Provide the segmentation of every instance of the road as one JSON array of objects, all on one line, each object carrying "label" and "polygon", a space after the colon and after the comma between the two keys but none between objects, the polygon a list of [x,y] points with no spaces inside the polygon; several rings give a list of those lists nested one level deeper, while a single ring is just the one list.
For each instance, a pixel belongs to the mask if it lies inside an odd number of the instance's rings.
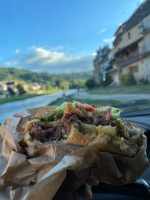
[{"label": "road", "polygon": [[105,99],[117,100],[121,102],[122,103],[126,103],[139,100],[150,100],[150,94],[110,94],[112,95],[106,94],[108,95],[104,94],[106,95],[102,94],[90,94],[86,91],[83,90],[82,92],[79,92],[74,95],[75,98],[80,98],[84,100],[85,99],[98,99],[107,100]]},{"label": "road", "polygon": [[[62,97],[63,93],[64,92],[59,92],[57,93],[51,94],[39,96],[31,98],[30,98],[23,100],[11,102],[3,104],[0,104],[0,123],[2,123],[6,118],[11,117],[16,113],[17,113],[29,108],[39,107],[48,105],[50,103],[60,97]],[[65,92],[66,96],[69,95],[73,94],[77,91],[74,89],[70,90]]]}]

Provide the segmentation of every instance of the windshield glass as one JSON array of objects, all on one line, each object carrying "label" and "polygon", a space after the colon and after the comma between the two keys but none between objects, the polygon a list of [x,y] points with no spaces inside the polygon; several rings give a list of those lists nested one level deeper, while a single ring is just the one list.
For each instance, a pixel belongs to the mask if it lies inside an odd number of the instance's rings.
[{"label": "windshield glass", "polygon": [[59,105],[66,101],[82,101],[90,104],[114,106],[120,108],[122,112],[127,112],[148,109],[150,105],[150,0],[125,0],[127,1],[113,0],[102,1],[96,0],[93,1],[89,0],[77,1],[69,0],[51,0],[39,1],[35,0],[19,1],[20,0],[10,1],[1,1],[0,12],[1,31],[0,32],[1,43],[0,48],[0,110],[1,114],[0,119],[1,124],[7,118],[25,109],[35,107],[50,105]]}]

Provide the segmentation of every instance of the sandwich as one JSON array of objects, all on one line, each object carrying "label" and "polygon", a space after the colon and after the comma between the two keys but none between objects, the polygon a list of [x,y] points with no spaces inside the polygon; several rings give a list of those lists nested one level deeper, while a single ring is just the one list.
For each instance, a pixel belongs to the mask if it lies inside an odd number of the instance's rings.
[{"label": "sandwich", "polygon": [[118,155],[127,157],[131,157],[135,156],[138,151],[140,146],[142,146],[145,139],[144,132],[142,129],[133,124],[131,124],[127,121],[121,118],[120,117],[120,109],[113,107],[100,105],[102,106],[90,105],[82,102],[74,101],[73,103],[69,102],[65,102],[61,105],[57,107],[50,107],[46,110],[39,110],[35,116],[35,118],[27,122],[26,127],[24,133],[23,143],[27,146],[32,146],[49,143],[59,143],[76,145],[84,147],[92,147],[96,148],[101,151],[107,152]]}]

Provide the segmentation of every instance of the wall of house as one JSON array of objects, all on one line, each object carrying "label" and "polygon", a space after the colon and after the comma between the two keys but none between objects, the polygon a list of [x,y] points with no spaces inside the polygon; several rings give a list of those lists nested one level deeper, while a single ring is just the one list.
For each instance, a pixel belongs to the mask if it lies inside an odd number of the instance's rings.
[{"label": "wall of house", "polygon": [[150,15],[146,16],[142,21],[142,25],[143,23],[144,28],[149,29],[150,27]]},{"label": "wall of house", "polygon": [[145,53],[150,51],[150,32],[149,32],[145,34],[144,37],[142,45],[142,53]]},{"label": "wall of house", "polygon": [[111,75],[112,78],[114,83],[117,85],[120,85],[119,74],[118,72],[113,72]]},{"label": "wall of house", "polygon": [[[139,38],[143,35],[139,34],[139,29],[138,31],[140,24],[141,26],[141,21],[140,23],[133,27],[128,31],[126,32],[122,35],[122,39],[115,47],[115,52],[119,51],[117,50],[122,48],[126,46],[127,46],[132,43],[139,39]],[[130,33],[130,38],[128,38],[128,33]]]},{"label": "wall of house", "polygon": [[94,65],[94,79],[96,84],[99,85],[100,85],[100,66],[96,65],[95,67]]},{"label": "wall of house", "polygon": [[[143,39],[139,44],[139,50],[140,54],[143,54],[150,51],[150,30],[149,32],[145,32],[143,35]],[[142,24],[145,30],[146,29],[150,29],[150,15],[146,16],[142,21]]]},{"label": "wall of house", "polygon": [[150,54],[149,56],[145,58],[145,67],[146,77],[150,83]]},{"label": "wall of house", "polygon": [[135,70],[136,69],[138,69],[138,71],[133,71],[134,78],[138,81],[141,79],[145,79],[146,75],[145,62],[145,60],[142,60],[135,62],[131,64],[127,65],[126,66],[122,68],[122,75],[128,74],[131,73],[131,68]]}]

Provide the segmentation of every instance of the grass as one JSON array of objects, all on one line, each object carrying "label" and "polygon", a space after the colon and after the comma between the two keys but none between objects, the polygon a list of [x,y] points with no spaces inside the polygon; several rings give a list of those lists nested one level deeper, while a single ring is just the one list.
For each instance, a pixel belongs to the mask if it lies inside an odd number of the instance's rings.
[{"label": "grass", "polygon": [[80,101],[84,101],[86,103],[90,104],[105,105],[113,105],[121,103],[119,102],[121,101],[113,100],[109,99],[109,100],[93,99],[84,99],[74,98],[73,95],[71,95],[67,96],[64,100],[63,98],[59,98],[56,100],[50,103],[49,105],[57,105],[57,106],[62,104],[64,101],[68,102],[72,102],[73,100]]},{"label": "grass", "polygon": [[87,91],[91,94],[150,94],[150,84],[146,85],[139,85],[127,86],[123,86],[109,87],[111,86],[107,87],[94,88]]},{"label": "grass", "polygon": [[57,89],[58,90],[54,89],[56,90],[52,90],[49,92],[47,92],[39,94],[26,94],[18,96],[13,96],[8,98],[2,99],[0,99],[0,104],[2,104],[15,101],[22,100],[29,98],[30,98],[43,95],[54,93],[62,91],[63,90]]},{"label": "grass", "polygon": [[0,99],[0,104],[2,104],[15,101],[22,100],[29,98],[30,98],[42,95],[43,94],[25,94],[27,95],[15,96],[4,99]]}]

